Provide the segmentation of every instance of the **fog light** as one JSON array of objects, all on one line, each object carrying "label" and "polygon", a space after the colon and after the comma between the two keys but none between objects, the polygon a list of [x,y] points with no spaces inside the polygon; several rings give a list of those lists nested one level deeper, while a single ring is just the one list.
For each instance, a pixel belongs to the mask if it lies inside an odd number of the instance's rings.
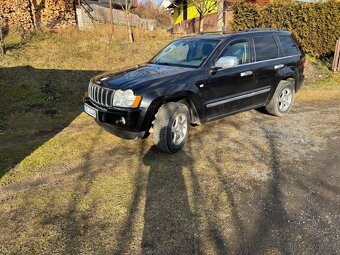
[{"label": "fog light", "polygon": [[124,117],[120,117],[115,121],[116,123],[116,124],[121,126],[126,124],[126,121]]}]

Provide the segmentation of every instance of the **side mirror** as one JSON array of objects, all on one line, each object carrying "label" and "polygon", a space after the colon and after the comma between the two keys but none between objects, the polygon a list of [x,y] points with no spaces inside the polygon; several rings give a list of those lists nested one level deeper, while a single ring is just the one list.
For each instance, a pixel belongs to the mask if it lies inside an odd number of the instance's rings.
[{"label": "side mirror", "polygon": [[215,64],[215,67],[217,67],[221,69],[232,68],[237,66],[239,61],[238,62],[238,58],[231,56],[227,56],[219,58]]}]

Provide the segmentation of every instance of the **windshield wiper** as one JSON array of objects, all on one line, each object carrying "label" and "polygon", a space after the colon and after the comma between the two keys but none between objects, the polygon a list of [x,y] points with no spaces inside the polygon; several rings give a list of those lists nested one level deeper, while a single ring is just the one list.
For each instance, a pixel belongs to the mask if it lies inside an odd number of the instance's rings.
[{"label": "windshield wiper", "polygon": [[171,63],[167,62],[154,62],[153,64],[165,65],[172,66],[178,66],[178,64]]}]

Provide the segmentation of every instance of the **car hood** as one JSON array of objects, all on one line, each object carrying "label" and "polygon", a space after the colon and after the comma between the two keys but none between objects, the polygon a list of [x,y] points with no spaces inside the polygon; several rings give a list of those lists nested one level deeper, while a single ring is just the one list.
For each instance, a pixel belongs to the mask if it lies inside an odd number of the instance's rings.
[{"label": "car hood", "polygon": [[138,87],[147,85],[164,78],[173,78],[174,75],[177,75],[195,69],[191,68],[174,66],[161,65],[151,64],[145,64],[138,67],[127,69],[120,71],[111,72],[107,72],[93,78],[92,81],[93,82],[112,89],[124,89],[122,90],[130,89],[134,89]]}]

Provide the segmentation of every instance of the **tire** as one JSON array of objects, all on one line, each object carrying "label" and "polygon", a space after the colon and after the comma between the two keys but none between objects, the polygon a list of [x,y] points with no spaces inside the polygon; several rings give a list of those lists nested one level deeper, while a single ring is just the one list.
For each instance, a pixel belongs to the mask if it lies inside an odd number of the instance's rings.
[{"label": "tire", "polygon": [[284,80],[279,83],[279,84],[274,94],[269,103],[265,107],[268,113],[269,113],[276,116],[282,116],[286,114],[290,111],[292,107],[294,102],[295,92],[294,83],[290,81]]},{"label": "tire", "polygon": [[187,139],[190,124],[189,119],[189,109],[185,104],[179,103],[169,102],[171,103],[164,104],[159,110],[156,116],[153,128],[154,142],[158,149],[164,152],[169,153],[174,153],[180,151]]}]

